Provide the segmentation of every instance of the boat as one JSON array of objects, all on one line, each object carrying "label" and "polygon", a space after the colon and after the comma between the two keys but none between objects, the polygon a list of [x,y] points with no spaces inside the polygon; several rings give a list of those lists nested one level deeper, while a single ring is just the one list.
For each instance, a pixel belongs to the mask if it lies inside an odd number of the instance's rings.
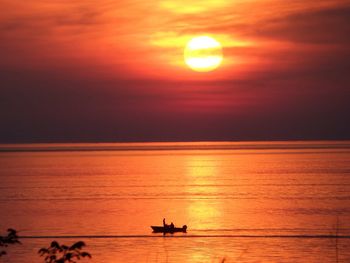
[{"label": "boat", "polygon": [[186,233],[187,231],[187,227],[185,224],[182,228],[178,227],[162,226],[151,226],[151,229],[152,227],[154,233],[170,233],[181,232]]}]

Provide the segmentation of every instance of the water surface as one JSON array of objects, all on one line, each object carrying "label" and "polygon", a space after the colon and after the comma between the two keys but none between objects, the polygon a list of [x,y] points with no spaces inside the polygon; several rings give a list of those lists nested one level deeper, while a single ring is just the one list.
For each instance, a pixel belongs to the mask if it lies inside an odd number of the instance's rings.
[{"label": "water surface", "polygon": [[[67,243],[83,239],[88,245],[88,249],[93,255],[93,262],[218,262],[224,257],[230,262],[337,262],[350,262],[350,239],[339,239],[320,237],[326,235],[350,235],[350,142],[257,142],[221,143],[158,143],[136,144],[63,144],[0,146],[0,229],[4,230],[10,227],[20,230],[20,235],[36,239],[22,239],[23,245],[9,249],[9,255],[1,259],[5,262],[41,262],[36,253],[37,249],[50,243],[53,238],[37,238],[41,236],[74,237],[60,240]],[[166,236],[151,233],[150,225],[161,224],[163,217],[179,226],[188,224],[188,233]]]}]

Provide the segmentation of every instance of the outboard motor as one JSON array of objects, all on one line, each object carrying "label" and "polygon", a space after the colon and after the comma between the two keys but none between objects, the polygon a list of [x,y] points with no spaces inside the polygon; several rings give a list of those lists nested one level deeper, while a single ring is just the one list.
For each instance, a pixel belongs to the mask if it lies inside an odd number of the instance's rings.
[{"label": "outboard motor", "polygon": [[183,225],[182,230],[183,228],[183,232],[187,232],[187,225]]}]

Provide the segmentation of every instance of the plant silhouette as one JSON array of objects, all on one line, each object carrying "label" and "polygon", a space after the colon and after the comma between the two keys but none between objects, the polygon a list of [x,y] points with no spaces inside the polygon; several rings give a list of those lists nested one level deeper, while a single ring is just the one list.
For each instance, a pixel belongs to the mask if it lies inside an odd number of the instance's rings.
[{"label": "plant silhouette", "polygon": [[41,256],[45,256],[45,262],[48,263],[64,263],[68,262],[71,263],[75,263],[82,258],[86,257],[91,258],[91,254],[82,250],[85,245],[86,244],[82,241],[77,242],[71,246],[61,245],[56,241],[53,241],[49,247],[47,248],[41,248],[38,252]]},{"label": "plant silhouette", "polygon": [[8,232],[7,236],[0,236],[0,248],[2,248],[0,251],[0,257],[7,254],[5,250],[2,249],[9,246],[7,245],[17,244],[21,244],[21,243],[18,239],[17,231],[11,228],[10,228],[6,231]]}]

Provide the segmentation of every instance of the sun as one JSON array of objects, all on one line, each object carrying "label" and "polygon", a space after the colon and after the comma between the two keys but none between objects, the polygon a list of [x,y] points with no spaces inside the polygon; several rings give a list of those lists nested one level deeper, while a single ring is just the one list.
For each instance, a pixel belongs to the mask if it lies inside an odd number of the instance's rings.
[{"label": "sun", "polygon": [[218,41],[211,37],[207,36],[200,36],[191,39],[187,44],[184,51],[184,59],[186,64],[193,70],[199,72],[207,72],[212,71],[218,68],[222,62],[223,56],[222,45]]}]

